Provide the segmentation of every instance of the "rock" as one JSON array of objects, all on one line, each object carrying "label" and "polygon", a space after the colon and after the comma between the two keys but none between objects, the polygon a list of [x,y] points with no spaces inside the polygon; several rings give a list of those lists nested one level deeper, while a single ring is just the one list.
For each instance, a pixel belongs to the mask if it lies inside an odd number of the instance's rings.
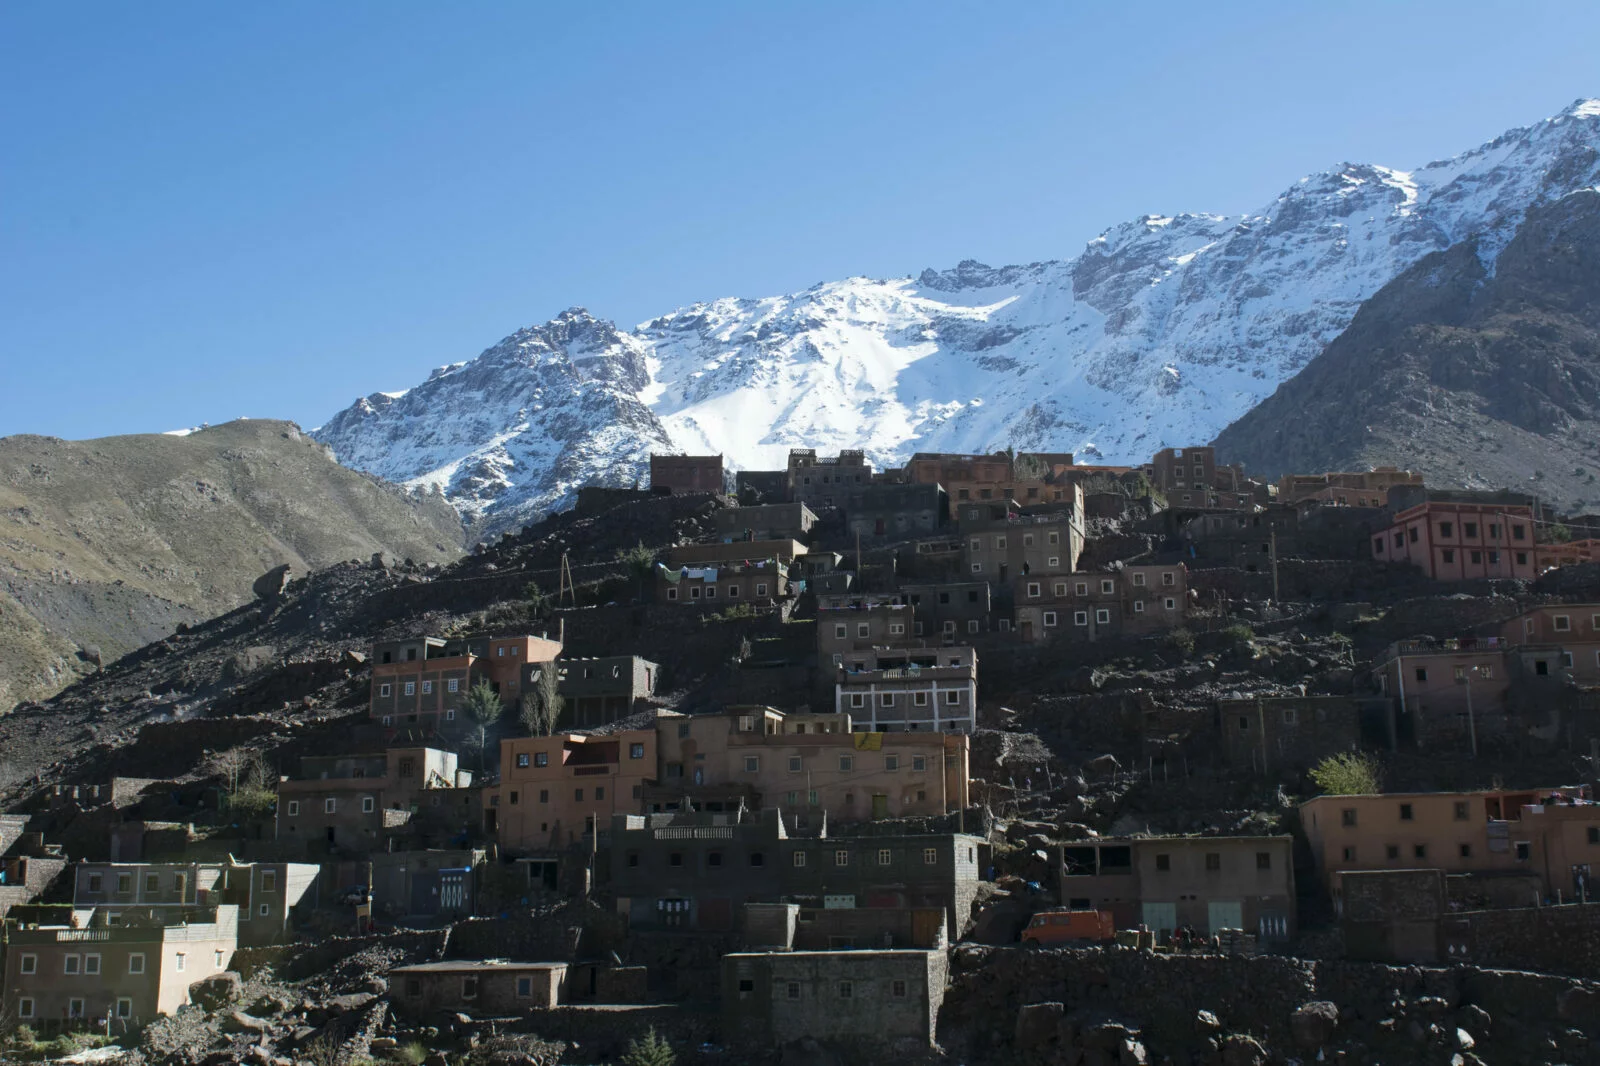
[{"label": "rock", "polygon": [[1222,1041],[1221,1059],[1223,1066],[1264,1066],[1267,1060],[1266,1053],[1261,1044],[1251,1037],[1243,1034],[1231,1034]]},{"label": "rock", "polygon": [[1109,1022],[1088,1027],[1084,1031],[1081,1039],[1085,1048],[1118,1053],[1125,1042],[1135,1038],[1138,1034],[1124,1025]]},{"label": "rock", "polygon": [[257,1066],[271,1066],[274,1058],[266,1048],[259,1045],[252,1045],[243,1052],[242,1061]]},{"label": "rock", "polygon": [[1311,1001],[1293,1011],[1290,1018],[1291,1030],[1297,1043],[1306,1050],[1312,1050],[1323,1046],[1331,1040],[1339,1022],[1339,1013],[1337,1005],[1328,1001]]},{"label": "rock", "polygon": [[1112,755],[1108,753],[1091,760],[1085,765],[1086,769],[1097,774],[1108,774],[1116,772],[1120,767],[1120,762]]},{"label": "rock", "polygon": [[238,972],[226,971],[197,982],[190,987],[189,992],[191,1001],[209,1013],[214,1012],[237,1001],[242,993],[242,982]]},{"label": "rock", "polygon": [[252,590],[258,599],[268,602],[274,601],[281,596],[290,579],[291,567],[287,564],[282,564],[264,573],[253,582]]},{"label": "rock", "polygon": [[398,1040],[392,1037],[377,1037],[371,1040],[369,1047],[373,1051],[389,1051],[397,1049],[400,1046]]},{"label": "rock", "polygon": [[1021,1006],[1017,1011],[1014,1040],[1017,1047],[1027,1049],[1045,1046],[1054,1039],[1059,1022],[1064,1012],[1064,1005],[1060,1002],[1044,1002]]},{"label": "rock", "polygon": [[449,1066],[449,1060],[443,1052],[436,1051],[429,1054],[424,1060],[423,1066]]},{"label": "rock", "polygon": [[383,995],[387,993],[389,988],[388,980],[380,975],[373,974],[368,976],[363,983],[364,990],[375,995]]},{"label": "rock", "polygon": [[1130,1038],[1124,1041],[1118,1053],[1118,1066],[1147,1066],[1148,1058],[1146,1050],[1141,1042]]},{"label": "rock", "polygon": [[336,1017],[340,1015],[361,1010],[374,1001],[378,997],[372,992],[361,992],[331,997],[325,1001],[324,1005],[329,1014]]},{"label": "rock", "polygon": [[1460,1028],[1456,1028],[1454,1032],[1454,1039],[1456,1047],[1463,1051],[1471,1050],[1475,1045],[1475,1039],[1464,1029]]},{"label": "rock", "polygon": [[1476,1005],[1468,1005],[1461,1008],[1457,1014],[1458,1024],[1481,1036],[1489,1034],[1492,1023],[1492,1017],[1487,1011]]},{"label": "rock", "polygon": [[1558,1017],[1565,1021],[1593,1024],[1600,1020],[1600,991],[1574,984],[1558,994],[1556,1002]]},{"label": "rock", "polygon": [[222,1027],[225,1032],[238,1033],[261,1033],[267,1031],[270,1027],[271,1023],[263,1019],[257,1018],[240,1010],[233,1010],[224,1019]]},{"label": "rock", "polygon": [[1201,1009],[1197,1012],[1195,1022],[1196,1031],[1203,1035],[1208,1035],[1220,1032],[1222,1025],[1217,1015],[1208,1010]]}]

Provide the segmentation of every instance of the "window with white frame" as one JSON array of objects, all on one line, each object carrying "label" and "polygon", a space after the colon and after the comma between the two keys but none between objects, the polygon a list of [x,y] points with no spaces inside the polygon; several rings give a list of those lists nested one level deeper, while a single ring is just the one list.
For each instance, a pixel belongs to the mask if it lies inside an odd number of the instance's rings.
[{"label": "window with white frame", "polygon": [[69,1000],[68,1017],[74,1019],[80,1019],[85,1016],[84,999],[75,997]]},{"label": "window with white frame", "polygon": [[1100,583],[1100,588],[1101,594],[1106,595],[1113,594],[1115,590],[1114,580],[1110,579],[1102,579]]},{"label": "window with white frame", "polygon": [[857,624],[857,637],[864,639],[870,637],[870,623],[861,622]]},{"label": "window with white frame", "polygon": [[895,706],[895,694],[891,692],[885,692],[880,694],[880,706],[887,708]]},{"label": "window with white frame", "polygon": [[447,692],[454,693],[459,691],[459,679],[451,679],[446,681]]},{"label": "window with white frame", "polygon": [[983,572],[982,563],[974,561],[971,565],[971,573],[975,574],[979,574]]},{"label": "window with white frame", "polygon": [[175,958],[175,972],[186,972],[187,957],[185,952],[177,952]]},{"label": "window with white frame", "polygon": [[92,953],[84,955],[84,974],[87,976],[98,976],[101,972],[101,966],[102,956],[97,953]]},{"label": "window with white frame", "polygon": [[433,681],[422,681],[422,693],[425,695],[432,694],[433,688]]},{"label": "window with white frame", "polygon": [[24,975],[31,975],[37,973],[38,956],[35,954],[25,953],[20,955],[19,962],[19,972]]},{"label": "window with white frame", "polygon": [[739,586],[735,584],[731,584],[727,587],[726,592],[727,598],[738,598],[740,594]]},{"label": "window with white frame", "polygon": [[328,814],[336,813],[336,798],[330,797],[325,799],[324,804],[324,811]]},{"label": "window with white frame", "polygon": [[1089,621],[1087,611],[1076,611],[1074,614],[1074,624],[1077,626],[1087,626]]},{"label": "window with white frame", "polygon": [[81,973],[81,956],[74,954],[68,954],[63,957],[63,973],[69,975],[77,975]]},{"label": "window with white frame", "polygon": [[923,860],[926,865],[935,865],[938,861],[938,853],[937,848],[924,848],[923,855]]},{"label": "window with white frame", "polygon": [[1041,595],[1042,589],[1041,583],[1036,582],[1029,582],[1027,585],[1027,595],[1031,598],[1037,598]]},{"label": "window with white frame", "polygon": [[1138,600],[1133,602],[1132,608],[1134,613],[1144,613],[1144,601]]},{"label": "window with white frame", "polygon": [[1175,583],[1175,573],[1171,571],[1164,571],[1162,574],[1162,586],[1173,586]]},{"label": "window with white frame", "polygon": [[128,997],[119,997],[116,1001],[116,1017],[120,1019],[128,1019],[132,1017],[132,999]]},{"label": "window with white frame", "polygon": [[1096,617],[1096,623],[1102,625],[1110,623],[1110,613],[1108,609],[1097,609],[1095,613]]},{"label": "window with white frame", "polygon": [[1051,568],[1056,568],[1060,566],[1060,560],[1058,556],[1050,556],[1047,560],[1047,566]]},{"label": "window with white frame", "polygon": [[1164,600],[1164,608],[1169,611],[1176,609],[1176,599],[1169,597]]},{"label": "window with white frame", "polygon": [[1088,592],[1088,586],[1087,582],[1077,582],[1075,586],[1076,590],[1075,594],[1080,597],[1087,596]]},{"label": "window with white frame", "polygon": [[980,632],[980,621],[977,619],[969,619],[967,625],[967,630],[969,634],[975,634]]},{"label": "window with white frame", "polygon": [[860,693],[851,693],[849,697],[850,701],[850,707],[853,709],[862,709],[865,705],[865,695]]},{"label": "window with white frame", "polygon": [[1049,628],[1057,627],[1058,622],[1058,616],[1056,611],[1045,611],[1042,615],[1042,623],[1044,627]]},{"label": "window with white frame", "polygon": [[1131,574],[1131,581],[1133,585],[1143,587],[1146,583],[1146,575],[1141,572],[1135,572]]},{"label": "window with white frame", "polygon": [[960,703],[960,695],[959,690],[947,690],[946,695],[946,703],[949,705],[955,705]]},{"label": "window with white frame", "polygon": [[131,953],[128,957],[128,974],[133,975],[139,975],[145,973],[145,955],[141,952],[136,953]]},{"label": "window with white frame", "polygon": [[415,682],[406,682],[404,685],[404,694],[408,696],[415,695],[416,687]]},{"label": "window with white frame", "polygon": [[362,799],[362,806],[361,808],[363,813],[372,813],[375,809],[375,799],[371,796],[364,796]]},{"label": "window with white frame", "polygon": [[391,694],[391,684],[381,684],[379,693],[380,697],[389,697]]},{"label": "window with white frame", "polygon": [[889,626],[889,633],[892,635],[904,635],[905,631],[905,625],[901,622],[892,622]]},{"label": "window with white frame", "polygon": [[33,998],[29,997],[21,997],[18,1001],[18,1008],[17,1013],[19,1018],[30,1018],[34,1017],[35,1011],[35,1002]]},{"label": "window with white frame", "polygon": [[841,867],[848,866],[850,861],[850,852],[846,849],[836,849],[834,855],[834,859],[836,867]]},{"label": "window with white frame", "polygon": [[1570,615],[1552,615],[1552,626],[1554,631],[1561,632],[1569,632],[1571,629]]},{"label": "window with white frame", "polygon": [[922,707],[927,706],[928,702],[928,693],[925,691],[917,691],[912,694],[913,702],[913,706]]}]

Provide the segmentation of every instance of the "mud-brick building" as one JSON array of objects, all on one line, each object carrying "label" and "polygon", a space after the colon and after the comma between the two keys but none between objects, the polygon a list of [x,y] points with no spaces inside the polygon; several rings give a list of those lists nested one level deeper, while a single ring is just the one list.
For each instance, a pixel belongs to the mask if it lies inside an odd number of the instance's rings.
[{"label": "mud-brick building", "polygon": [[874,648],[845,654],[835,668],[835,713],[851,715],[857,729],[873,732],[915,732],[920,731],[973,733],[976,729],[978,664],[976,650],[970,646],[956,645],[936,648]]},{"label": "mud-brick building", "polygon": [[119,924],[111,925],[106,914],[96,909],[82,925],[15,925],[9,929],[4,975],[5,1007],[10,1018],[46,1033],[88,1027],[97,1019],[111,1018],[114,1033],[171,1013],[188,1001],[190,985],[228,970],[237,946],[237,907],[231,904],[172,912],[149,910],[137,918],[126,912]]},{"label": "mud-brick building", "polygon": [[[559,671],[558,692],[563,702],[561,727],[575,729],[588,729],[613,723],[643,709],[647,699],[654,694],[660,670],[659,664],[631,655],[560,660],[556,665]],[[540,672],[549,664],[529,664],[524,666],[523,689],[529,698],[538,698],[530,693],[538,685]]]},{"label": "mud-brick building", "polygon": [[516,707],[521,697],[525,664],[554,661],[561,653],[562,643],[531,635],[470,637],[447,640],[438,637],[422,636],[375,644],[371,651],[372,676],[368,715],[385,728],[391,740],[399,736],[424,737],[435,733],[465,730],[464,703],[473,684],[486,681],[509,707]]},{"label": "mud-brick building", "polygon": [[1288,940],[1294,936],[1296,917],[1292,838],[1286,835],[1239,837],[1159,837],[1103,839],[1064,846],[1060,852],[1061,899],[1066,908],[1108,910],[1115,915],[1117,927],[1145,924],[1163,940],[1179,927],[1189,927],[1203,935],[1215,935],[1220,929],[1242,929],[1266,940]]},{"label": "mud-brick building", "polygon": [[1394,748],[1396,741],[1392,702],[1385,699],[1342,696],[1290,696],[1231,697],[1217,700],[1217,725],[1224,756],[1231,766],[1270,776],[1284,770],[1305,770],[1331,755],[1367,748]]},{"label": "mud-brick building", "polygon": [[722,455],[704,456],[653,454],[650,458],[650,489],[655,494],[723,493],[725,489],[724,463]]},{"label": "mud-brick building", "polygon": [[73,871],[73,906],[101,911],[109,925],[119,925],[124,912],[136,914],[180,915],[196,907],[230,905],[238,908],[237,934],[241,946],[259,946],[286,941],[298,915],[318,904],[321,868],[318,864],[274,862],[242,863],[144,863],[90,862],[76,864]]},{"label": "mud-brick building", "polygon": [[464,960],[434,962],[397,967],[389,971],[389,1002],[399,1014],[419,1019],[443,1012],[505,1017],[538,1008],[553,1008],[559,1004],[567,973],[566,962],[514,962],[502,960]]},{"label": "mud-brick building", "polygon": [[275,839],[309,855],[361,853],[385,849],[386,835],[407,826],[425,810],[432,818],[423,818],[441,835],[454,836],[463,831],[476,831],[483,823],[471,772],[459,768],[456,753],[416,746],[358,755],[312,756],[302,757],[299,777],[279,781]]},{"label": "mud-brick building", "polygon": [[946,951],[854,950],[735,953],[723,957],[721,986],[723,1026],[731,1041],[765,1045],[781,1045],[806,1038],[889,1044],[905,1040],[931,1047],[938,1013],[948,980]]},{"label": "mud-brick building", "polygon": [[721,509],[711,515],[713,530],[720,539],[726,542],[780,540],[807,541],[818,518],[804,502],[770,503]]},{"label": "mud-brick building", "polygon": [[791,449],[787,463],[786,479],[787,497],[790,502],[803,503],[818,515],[841,507],[848,492],[873,482],[873,468],[861,450],[843,450],[835,457],[819,456],[815,449]]}]

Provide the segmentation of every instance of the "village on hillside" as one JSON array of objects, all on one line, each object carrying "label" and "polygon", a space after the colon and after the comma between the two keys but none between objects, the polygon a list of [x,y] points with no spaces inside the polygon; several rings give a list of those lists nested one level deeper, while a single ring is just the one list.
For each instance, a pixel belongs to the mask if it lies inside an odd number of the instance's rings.
[{"label": "village on hillside", "polygon": [[1205,447],[1165,448],[1140,467],[1080,465],[1066,453],[917,454],[897,469],[875,470],[861,451],[791,451],[786,470],[730,472],[720,456],[652,455],[648,486],[581,488],[573,509],[439,568],[376,558],[315,575],[266,574],[253,604],[106,666],[59,697],[0,719],[17,776],[0,819],[1,1060],[115,1042],[153,1062],[636,1062],[1209,1064],[1588,1061],[1600,1032],[1600,916],[1591,879],[1600,855],[1600,515],[1557,515],[1530,492],[1441,489],[1398,467],[1255,480]]}]

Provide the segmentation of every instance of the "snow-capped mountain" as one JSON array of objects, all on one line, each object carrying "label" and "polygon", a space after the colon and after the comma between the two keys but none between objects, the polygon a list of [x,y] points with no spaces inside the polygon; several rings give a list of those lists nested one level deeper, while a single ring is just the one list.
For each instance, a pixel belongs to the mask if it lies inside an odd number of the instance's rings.
[{"label": "snow-capped mountain", "polygon": [[316,432],[347,464],[408,484],[439,487],[467,515],[493,529],[529,520],[589,481],[626,484],[642,477],[651,449],[723,454],[734,468],[780,468],[790,447],[861,447],[878,464],[897,463],[916,450],[989,451],[1007,446],[1067,451],[1104,462],[1140,462],[1160,447],[1205,442],[1265,397],[1342,332],[1364,300],[1420,258],[1475,234],[1489,266],[1530,207],[1600,183],[1600,101],[1580,101],[1551,119],[1511,132],[1460,156],[1409,172],[1350,163],[1300,180],[1260,211],[1246,216],[1152,215],[1108,229],[1073,259],[994,269],[969,260],[950,270],[888,280],[852,278],[784,296],[719,300],[672,311],[625,333],[577,308],[541,327],[522,330],[469,362],[443,367],[413,390],[367,396]]}]

